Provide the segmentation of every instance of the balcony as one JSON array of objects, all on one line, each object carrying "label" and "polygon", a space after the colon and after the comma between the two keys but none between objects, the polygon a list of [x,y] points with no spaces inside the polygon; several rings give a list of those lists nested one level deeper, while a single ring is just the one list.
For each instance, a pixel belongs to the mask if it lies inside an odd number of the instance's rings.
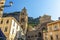
[{"label": "balcony", "polygon": [[52,29],[55,31],[58,31],[59,30],[58,26],[56,26]]},{"label": "balcony", "polygon": [[58,31],[59,29],[58,28],[54,28],[54,31]]}]

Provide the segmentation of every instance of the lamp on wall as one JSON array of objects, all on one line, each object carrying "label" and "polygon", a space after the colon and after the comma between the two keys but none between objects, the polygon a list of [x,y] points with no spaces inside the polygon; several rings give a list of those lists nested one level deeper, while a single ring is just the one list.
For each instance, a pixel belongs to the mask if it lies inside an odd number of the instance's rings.
[{"label": "lamp on wall", "polygon": [[14,4],[13,3],[11,0],[9,3],[9,5],[0,6],[2,7],[0,8],[10,7]]},{"label": "lamp on wall", "polygon": [[9,3],[11,7],[13,4],[13,2],[11,1]]}]

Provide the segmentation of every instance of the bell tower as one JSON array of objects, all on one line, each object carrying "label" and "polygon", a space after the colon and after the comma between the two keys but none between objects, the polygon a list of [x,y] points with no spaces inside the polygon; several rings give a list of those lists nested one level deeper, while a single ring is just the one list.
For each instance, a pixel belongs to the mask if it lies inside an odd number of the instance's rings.
[{"label": "bell tower", "polygon": [[19,21],[23,30],[24,34],[26,34],[28,22],[28,17],[27,12],[25,6],[20,13],[20,20]]},{"label": "bell tower", "polygon": [[5,0],[0,0],[0,17],[4,16],[3,15],[3,11],[4,7],[3,7],[5,3]]}]

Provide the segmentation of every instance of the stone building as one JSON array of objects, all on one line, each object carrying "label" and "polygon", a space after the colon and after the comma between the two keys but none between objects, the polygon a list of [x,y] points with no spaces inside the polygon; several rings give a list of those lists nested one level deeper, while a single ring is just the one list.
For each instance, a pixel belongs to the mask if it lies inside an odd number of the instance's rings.
[{"label": "stone building", "polygon": [[[27,11],[25,7],[22,10],[21,12],[13,12],[13,13],[3,13],[4,5],[5,4],[5,0],[2,0],[0,1],[0,27],[4,35],[6,36],[6,40],[19,40],[19,38],[21,38],[22,37],[25,40],[25,38],[26,36],[25,36],[26,35],[27,27],[29,25],[27,23],[28,23],[28,15],[27,15]],[[16,25],[16,26],[12,26],[12,25]],[[9,22],[9,24],[7,24]],[[14,24],[12,24],[14,22]],[[2,25],[1,23],[3,23]],[[18,29],[16,29],[18,27]],[[21,31],[20,29],[22,29]],[[12,32],[13,32],[13,35]],[[17,25],[19,25],[17,26]],[[5,32],[5,31],[7,31]],[[12,21],[13,20],[13,21]],[[15,23],[16,22],[16,23]],[[14,31],[13,31],[14,30]],[[23,36],[22,36],[23,35]]]},{"label": "stone building", "polygon": [[32,31],[28,31],[26,36],[27,36],[26,40],[42,40],[42,36],[41,32],[43,31],[38,30],[34,30]]},{"label": "stone building", "polygon": [[[11,17],[2,17],[4,18],[0,18],[0,28],[6,37],[6,40],[14,40],[16,35],[19,30],[21,33],[20,35],[23,36],[24,35],[23,30],[20,25],[15,18]],[[20,36],[20,38],[21,38],[21,37]],[[17,37],[17,39],[18,39],[18,38]]]},{"label": "stone building", "polygon": [[5,13],[4,12],[3,17],[14,17],[20,24],[23,29],[25,34],[26,34],[26,32],[28,24],[27,25],[28,21],[28,17],[26,8],[24,7],[21,12],[14,12],[7,14],[9,13]]},{"label": "stone building", "polygon": [[3,14],[3,10],[4,8],[3,7],[5,3],[5,0],[0,0],[0,16],[1,18]]},{"label": "stone building", "polygon": [[44,15],[39,19],[41,24],[46,22],[50,22],[51,20],[51,16],[49,15],[45,15],[47,14]]},{"label": "stone building", "polygon": [[28,17],[25,6],[20,13],[19,20],[19,22],[20,24],[23,29],[24,34],[26,34],[28,23],[27,25],[28,21]]},{"label": "stone building", "polygon": [[[0,18],[4,18],[7,19],[8,17],[12,17],[21,25],[19,25],[22,29],[24,35],[23,36],[24,40],[25,40],[26,35],[25,37],[26,33],[28,24],[27,25],[28,21],[28,18],[26,10],[26,8],[24,7],[21,12],[17,12],[9,13],[4,13],[2,17]],[[16,35],[20,33],[19,32],[21,33],[20,30],[18,33],[17,31]],[[10,20],[10,19],[9,18],[9,20]],[[4,19],[4,21],[5,21],[5,20]]]},{"label": "stone building", "polygon": [[60,20],[58,20],[47,24],[47,28],[48,30],[43,33],[44,37],[43,35],[44,40],[60,40]]},{"label": "stone building", "polygon": [[[29,31],[27,33],[27,40],[43,40],[43,32],[46,31],[47,31],[47,23],[54,22],[51,20],[51,16],[47,15],[42,15],[44,16],[40,16],[42,17],[38,20],[40,20],[40,24],[38,24],[35,28],[34,26],[35,30]],[[36,35],[36,36],[35,37],[35,35]],[[40,35],[40,36],[39,37],[39,35]],[[33,37],[32,38],[32,36],[33,36]]]}]

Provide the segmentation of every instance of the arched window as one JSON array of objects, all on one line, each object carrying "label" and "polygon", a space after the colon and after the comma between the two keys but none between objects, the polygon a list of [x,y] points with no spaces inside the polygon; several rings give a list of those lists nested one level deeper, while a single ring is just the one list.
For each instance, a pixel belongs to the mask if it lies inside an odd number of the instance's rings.
[{"label": "arched window", "polygon": [[54,30],[57,30],[58,28],[58,26],[56,26],[55,25]]},{"label": "arched window", "polygon": [[9,21],[9,20],[7,20],[6,22],[8,25]]},{"label": "arched window", "polygon": [[23,19],[22,17],[21,22],[25,22],[24,17]]},{"label": "arched window", "polygon": [[58,40],[58,35],[56,35],[56,40]]},{"label": "arched window", "polygon": [[53,40],[53,37],[51,36],[50,35],[51,39],[52,40]]},{"label": "arched window", "polygon": [[1,20],[1,25],[3,22],[3,20]]},{"label": "arched window", "polygon": [[41,37],[41,32],[39,32],[38,35],[38,37]]},{"label": "arched window", "polygon": [[47,30],[47,29],[43,27],[42,30],[44,32],[48,31]]},{"label": "arched window", "polygon": [[21,13],[21,15],[24,15],[24,13]]},{"label": "arched window", "polygon": [[9,27],[5,27],[4,33],[5,32],[7,32],[8,28]]},{"label": "arched window", "polygon": [[23,25],[20,26],[23,28]]}]

